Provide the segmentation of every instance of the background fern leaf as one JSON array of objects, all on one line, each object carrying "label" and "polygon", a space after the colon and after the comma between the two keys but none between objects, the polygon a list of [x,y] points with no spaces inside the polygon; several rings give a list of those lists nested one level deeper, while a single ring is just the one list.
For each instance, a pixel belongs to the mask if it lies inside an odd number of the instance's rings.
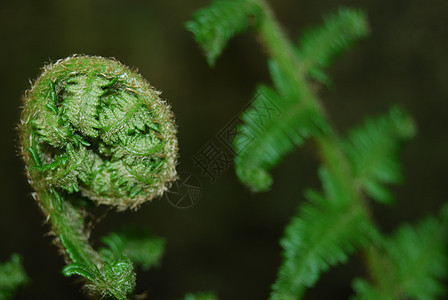
[{"label": "background fern leaf", "polygon": [[[353,284],[354,288],[357,293],[356,299],[413,299],[422,300],[435,299],[446,294],[446,286],[440,281],[448,276],[447,241],[448,233],[447,229],[448,221],[447,215],[442,213],[442,220],[432,217],[427,218],[415,226],[404,225],[389,239],[385,241],[380,249],[371,249],[369,256],[370,267],[373,283],[363,279],[356,279]],[[446,213],[447,205],[444,209]]]},{"label": "background fern leaf", "polygon": [[6,300],[11,298],[16,290],[21,286],[25,285],[30,281],[24,270],[22,265],[21,258],[18,254],[13,254],[10,260],[4,263],[0,264],[0,300]]},{"label": "background fern leaf", "polygon": [[302,145],[305,138],[319,133],[326,124],[322,117],[316,109],[302,105],[299,101],[289,97],[281,97],[274,89],[261,85],[257,91],[257,95],[249,108],[242,114],[243,125],[239,126],[237,135],[234,141],[236,156],[235,160],[236,172],[240,180],[254,191],[265,191],[269,189],[272,183],[272,179],[268,171],[274,166],[278,164],[282,157],[296,146]]},{"label": "background fern leaf", "polygon": [[147,270],[153,266],[157,265],[159,263],[164,251],[165,241],[164,239],[155,236],[149,233],[149,231],[135,228],[128,228],[128,229],[115,233],[111,233],[101,239],[109,247],[101,248],[99,251],[101,256],[107,261],[112,261],[121,257],[123,252],[135,264],[141,265],[144,270]]},{"label": "background fern leaf", "polygon": [[257,17],[258,7],[254,1],[244,0],[219,0],[213,2],[207,7],[196,12],[193,16],[193,20],[186,23],[186,28],[194,34],[196,40],[200,45],[205,53],[206,59],[209,65],[213,66],[216,59],[221,53],[229,39],[235,35],[244,31],[249,24],[249,17]]},{"label": "background fern leaf", "polygon": [[[355,201],[342,197],[341,192],[331,189],[323,195],[312,190],[306,193],[309,202],[301,206],[298,213],[287,227],[284,238],[280,241],[284,250],[283,255],[283,262],[280,268],[277,280],[272,288],[271,300],[300,299],[306,288],[314,285],[321,273],[327,270],[332,266],[346,261],[348,257],[357,247],[366,242],[367,237],[372,237],[377,233],[369,222],[364,209]],[[337,187],[336,183],[324,183],[328,187]],[[331,180],[331,177],[323,177],[322,180]]]},{"label": "background fern leaf", "polygon": [[271,60],[268,65],[275,89],[264,85],[258,87],[256,95],[249,108],[245,110],[241,117],[243,125],[239,126],[237,135],[234,141],[234,147],[236,152],[235,163],[236,173],[241,182],[257,192],[269,190],[273,180],[268,171],[274,166],[278,164],[282,158],[296,146],[301,146],[306,138],[327,130],[327,124],[317,108],[304,104],[301,98],[301,91],[279,65],[276,61]]},{"label": "background fern leaf", "polygon": [[392,203],[393,197],[383,185],[387,183],[399,183],[402,178],[400,165],[398,158],[400,147],[403,141],[412,137],[415,133],[414,125],[410,117],[402,110],[397,107],[392,107],[387,115],[373,119],[367,120],[362,126],[351,131],[348,136],[347,140],[343,142],[344,149],[351,163],[357,183],[362,187],[369,196],[378,201],[386,203]]},{"label": "background fern leaf", "polygon": [[329,80],[322,69],[329,67],[334,57],[345,50],[350,48],[356,41],[364,37],[368,34],[368,29],[367,18],[364,12],[360,10],[350,9],[345,9],[341,8],[335,13],[324,19],[324,24],[308,31],[300,38],[300,47],[297,52],[299,59],[303,65],[306,72],[314,79],[325,84],[329,84]]}]

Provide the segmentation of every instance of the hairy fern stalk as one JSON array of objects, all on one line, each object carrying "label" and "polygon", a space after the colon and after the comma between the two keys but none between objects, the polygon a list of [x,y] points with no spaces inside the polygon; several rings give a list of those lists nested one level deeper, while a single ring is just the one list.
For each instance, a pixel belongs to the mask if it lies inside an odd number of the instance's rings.
[{"label": "hairy fern stalk", "polygon": [[131,238],[119,233],[102,239],[108,248],[96,251],[88,244],[89,233],[84,224],[85,208],[92,203],[108,205],[120,211],[137,208],[144,202],[161,195],[176,177],[177,139],[173,115],[168,104],[159,97],[160,93],[138,74],[113,59],[90,56],[73,56],[45,66],[41,75],[25,95],[20,127],[21,152],[26,164],[26,171],[29,181],[35,192],[33,196],[38,202],[46,218],[51,224],[56,243],[64,254],[69,265],[62,272],[67,276],[76,274],[85,278],[87,288],[96,293],[121,299],[133,291],[135,284],[135,276],[131,259],[148,267],[157,261],[163,249],[163,241],[146,234],[140,234]]},{"label": "hairy fern stalk", "polygon": [[[368,279],[354,279],[354,299],[435,299],[447,293],[442,281],[447,276],[448,204],[443,207],[438,218],[430,217],[416,225],[402,225],[391,238],[383,234],[375,224],[368,202],[373,201],[389,204],[393,204],[393,198],[386,185],[400,182],[402,178],[398,156],[402,143],[415,135],[414,123],[405,110],[395,106],[386,114],[370,119],[344,137],[335,132],[312,86],[318,83],[329,85],[330,81],[325,72],[335,57],[369,33],[365,12],[353,9],[341,9],[326,18],[323,24],[306,32],[297,44],[291,43],[282,30],[268,5],[262,0],[218,0],[198,11],[187,25],[204,52],[209,65],[213,65],[232,37],[250,27],[257,33],[264,49],[268,50],[268,65],[274,86],[261,85],[257,88],[256,97],[249,108],[244,111],[241,117],[243,122],[234,141],[236,173],[242,183],[255,192],[268,191],[273,181],[269,171],[279,164],[285,155],[308,140],[313,139],[319,150],[322,162],[319,172],[323,191],[306,190],[305,194],[307,202],[301,205],[289,224],[281,241],[283,249],[283,259],[276,282],[272,285],[271,300],[301,299],[307,289],[315,285],[322,273],[339,263],[346,262],[351,254],[359,250],[363,251],[367,260]],[[259,112],[267,99],[278,108],[280,114],[261,117]]]}]

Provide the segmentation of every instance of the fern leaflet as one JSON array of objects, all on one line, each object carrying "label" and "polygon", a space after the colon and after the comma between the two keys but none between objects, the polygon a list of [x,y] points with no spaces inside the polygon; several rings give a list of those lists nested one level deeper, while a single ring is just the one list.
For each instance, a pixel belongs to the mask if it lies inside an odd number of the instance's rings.
[{"label": "fern leaflet", "polygon": [[106,261],[111,261],[120,257],[124,253],[134,263],[142,266],[143,270],[147,270],[153,266],[155,266],[159,263],[164,251],[165,240],[161,238],[153,236],[147,231],[139,229],[139,230],[131,228],[118,233],[111,233],[101,239],[108,247],[98,249],[100,254]]},{"label": "fern leaflet", "polygon": [[271,73],[278,91],[264,85],[258,86],[257,95],[251,105],[243,114],[241,118],[245,123],[238,128],[238,133],[234,141],[234,147],[236,151],[235,165],[237,174],[240,180],[254,191],[265,191],[269,189],[272,183],[272,179],[268,171],[274,166],[278,164],[282,157],[296,146],[301,146],[306,138],[318,134],[326,128],[326,122],[315,107],[305,105],[293,95],[297,95],[295,86],[288,83],[287,77],[273,60],[270,64]]},{"label": "fern leaflet", "polygon": [[[327,182],[333,180],[328,176],[321,176],[325,190],[325,196],[312,190],[306,193],[309,202],[301,206],[299,211],[287,227],[284,238],[280,241],[284,250],[283,255],[283,262],[280,268],[277,280],[272,288],[271,300],[299,299],[307,287],[313,286],[321,274],[332,266],[347,261],[349,255],[358,247],[366,242],[367,238],[376,236],[376,232],[369,222],[365,211],[359,203],[343,196],[344,192],[339,190],[336,182]],[[321,174],[328,174],[324,169]]]},{"label": "fern leaflet", "polygon": [[444,209],[445,213],[440,220],[434,217],[427,218],[415,226],[403,225],[391,238],[384,241],[381,249],[372,248],[368,256],[373,283],[367,281],[363,279],[356,279],[353,284],[358,295],[353,299],[381,299],[415,299],[419,300],[434,299],[445,294],[446,288],[440,279],[446,279],[448,272],[448,260],[446,255],[448,248],[447,241],[448,233],[447,229],[448,221],[448,205]]},{"label": "fern leaflet", "polygon": [[393,197],[383,185],[385,183],[399,183],[401,179],[400,163],[398,161],[398,152],[403,140],[410,138],[415,134],[415,129],[411,118],[402,110],[397,107],[392,107],[387,115],[381,116],[375,119],[368,120],[360,127],[355,129],[350,132],[347,140],[343,142],[344,149],[351,163],[356,182],[362,187],[369,196],[378,201],[385,203],[392,203]]},{"label": "fern leaflet", "polygon": [[348,49],[358,40],[364,37],[368,34],[368,30],[367,19],[365,13],[359,10],[349,9],[339,9],[337,12],[324,19],[324,24],[308,31],[302,36],[299,43],[300,47],[297,51],[297,55],[302,63],[305,70],[312,78],[320,82],[329,85],[329,80],[322,69],[329,67],[333,58],[343,51]]},{"label": "fern leaflet", "polygon": [[209,5],[208,7],[200,10],[193,15],[194,20],[186,23],[186,28],[194,34],[196,40],[205,52],[206,59],[209,65],[213,66],[217,58],[221,53],[229,40],[235,35],[244,31],[248,27],[250,17],[257,17],[258,7],[254,1],[246,0],[218,0]]},{"label": "fern leaflet", "polygon": [[29,281],[28,277],[23,269],[21,258],[18,254],[13,254],[10,260],[4,263],[0,264],[0,300],[6,300],[11,298],[16,290],[21,286],[26,285]]}]

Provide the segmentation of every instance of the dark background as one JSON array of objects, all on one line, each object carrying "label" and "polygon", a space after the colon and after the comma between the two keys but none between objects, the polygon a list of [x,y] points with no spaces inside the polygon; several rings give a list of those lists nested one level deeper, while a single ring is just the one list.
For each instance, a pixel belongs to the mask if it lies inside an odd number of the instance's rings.
[{"label": "dark background", "polygon": [[[179,299],[187,292],[214,290],[221,299],[266,299],[280,263],[280,249],[278,242],[289,219],[303,199],[302,193],[305,187],[319,187],[316,172],[317,163],[310,147],[299,149],[285,158],[282,164],[273,171],[275,183],[271,192],[253,195],[237,181],[232,168],[224,172],[213,185],[193,167],[192,157],[226,125],[251,100],[257,82],[269,83],[265,57],[251,31],[233,39],[213,70],[208,67],[191,34],[184,29],[184,24],[195,10],[208,4],[209,0],[179,1],[96,0],[52,1],[17,0],[0,2],[0,139],[1,198],[0,207],[0,261],[8,260],[12,252],[22,253],[26,270],[32,280],[30,285],[20,290],[16,299],[83,299],[75,278],[65,278],[60,274],[64,263],[46,233],[49,229],[30,193],[18,152],[16,126],[18,122],[22,95],[30,87],[29,80],[37,77],[43,64],[76,53],[114,57],[127,65],[136,67],[163,95],[173,106],[179,130],[180,158],[179,170],[195,174],[202,184],[202,196],[196,206],[188,209],[176,209],[163,198],[144,205],[138,212],[116,213],[112,211],[94,230],[92,239],[98,247],[98,237],[121,224],[134,223],[152,228],[153,232],[167,239],[167,248],[160,267],[146,272],[138,272],[137,293],[149,292],[149,299]],[[272,7],[289,36],[294,39],[306,28],[319,23],[322,15],[333,11],[341,5],[367,9],[372,35],[336,61],[329,73],[334,82],[334,88],[321,90],[320,95],[335,126],[342,132],[365,117],[386,111],[391,104],[398,102],[414,116],[419,128],[418,137],[407,145],[403,154],[406,182],[393,189],[397,197],[396,205],[389,207],[372,206],[375,218],[387,233],[403,222],[411,222],[436,211],[447,198],[448,142],[446,133],[448,89],[448,2],[444,0],[346,1],[271,1]],[[348,264],[332,269],[307,295],[306,299],[346,299],[351,292],[350,280],[365,273],[360,259],[355,255]]]}]

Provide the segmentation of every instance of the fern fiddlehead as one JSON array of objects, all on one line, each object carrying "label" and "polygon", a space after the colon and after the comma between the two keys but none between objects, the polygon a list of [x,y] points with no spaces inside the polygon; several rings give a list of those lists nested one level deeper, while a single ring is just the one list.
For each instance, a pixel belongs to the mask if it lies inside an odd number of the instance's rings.
[{"label": "fern fiddlehead", "polygon": [[177,141],[173,115],[168,104],[159,98],[160,93],[138,74],[113,59],[90,56],[72,56],[45,67],[42,73],[24,97],[24,106],[19,127],[20,131],[21,152],[26,164],[26,171],[30,184],[35,190],[34,197],[38,202],[44,214],[51,224],[55,239],[70,264],[63,271],[66,276],[76,274],[88,279],[87,287],[102,294],[124,299],[133,289],[135,281],[132,264],[125,256],[105,259],[88,244],[89,234],[84,225],[85,212],[81,205],[87,200],[99,204],[109,205],[120,211],[137,208],[140,204],[162,194],[169,184],[176,176]]}]

